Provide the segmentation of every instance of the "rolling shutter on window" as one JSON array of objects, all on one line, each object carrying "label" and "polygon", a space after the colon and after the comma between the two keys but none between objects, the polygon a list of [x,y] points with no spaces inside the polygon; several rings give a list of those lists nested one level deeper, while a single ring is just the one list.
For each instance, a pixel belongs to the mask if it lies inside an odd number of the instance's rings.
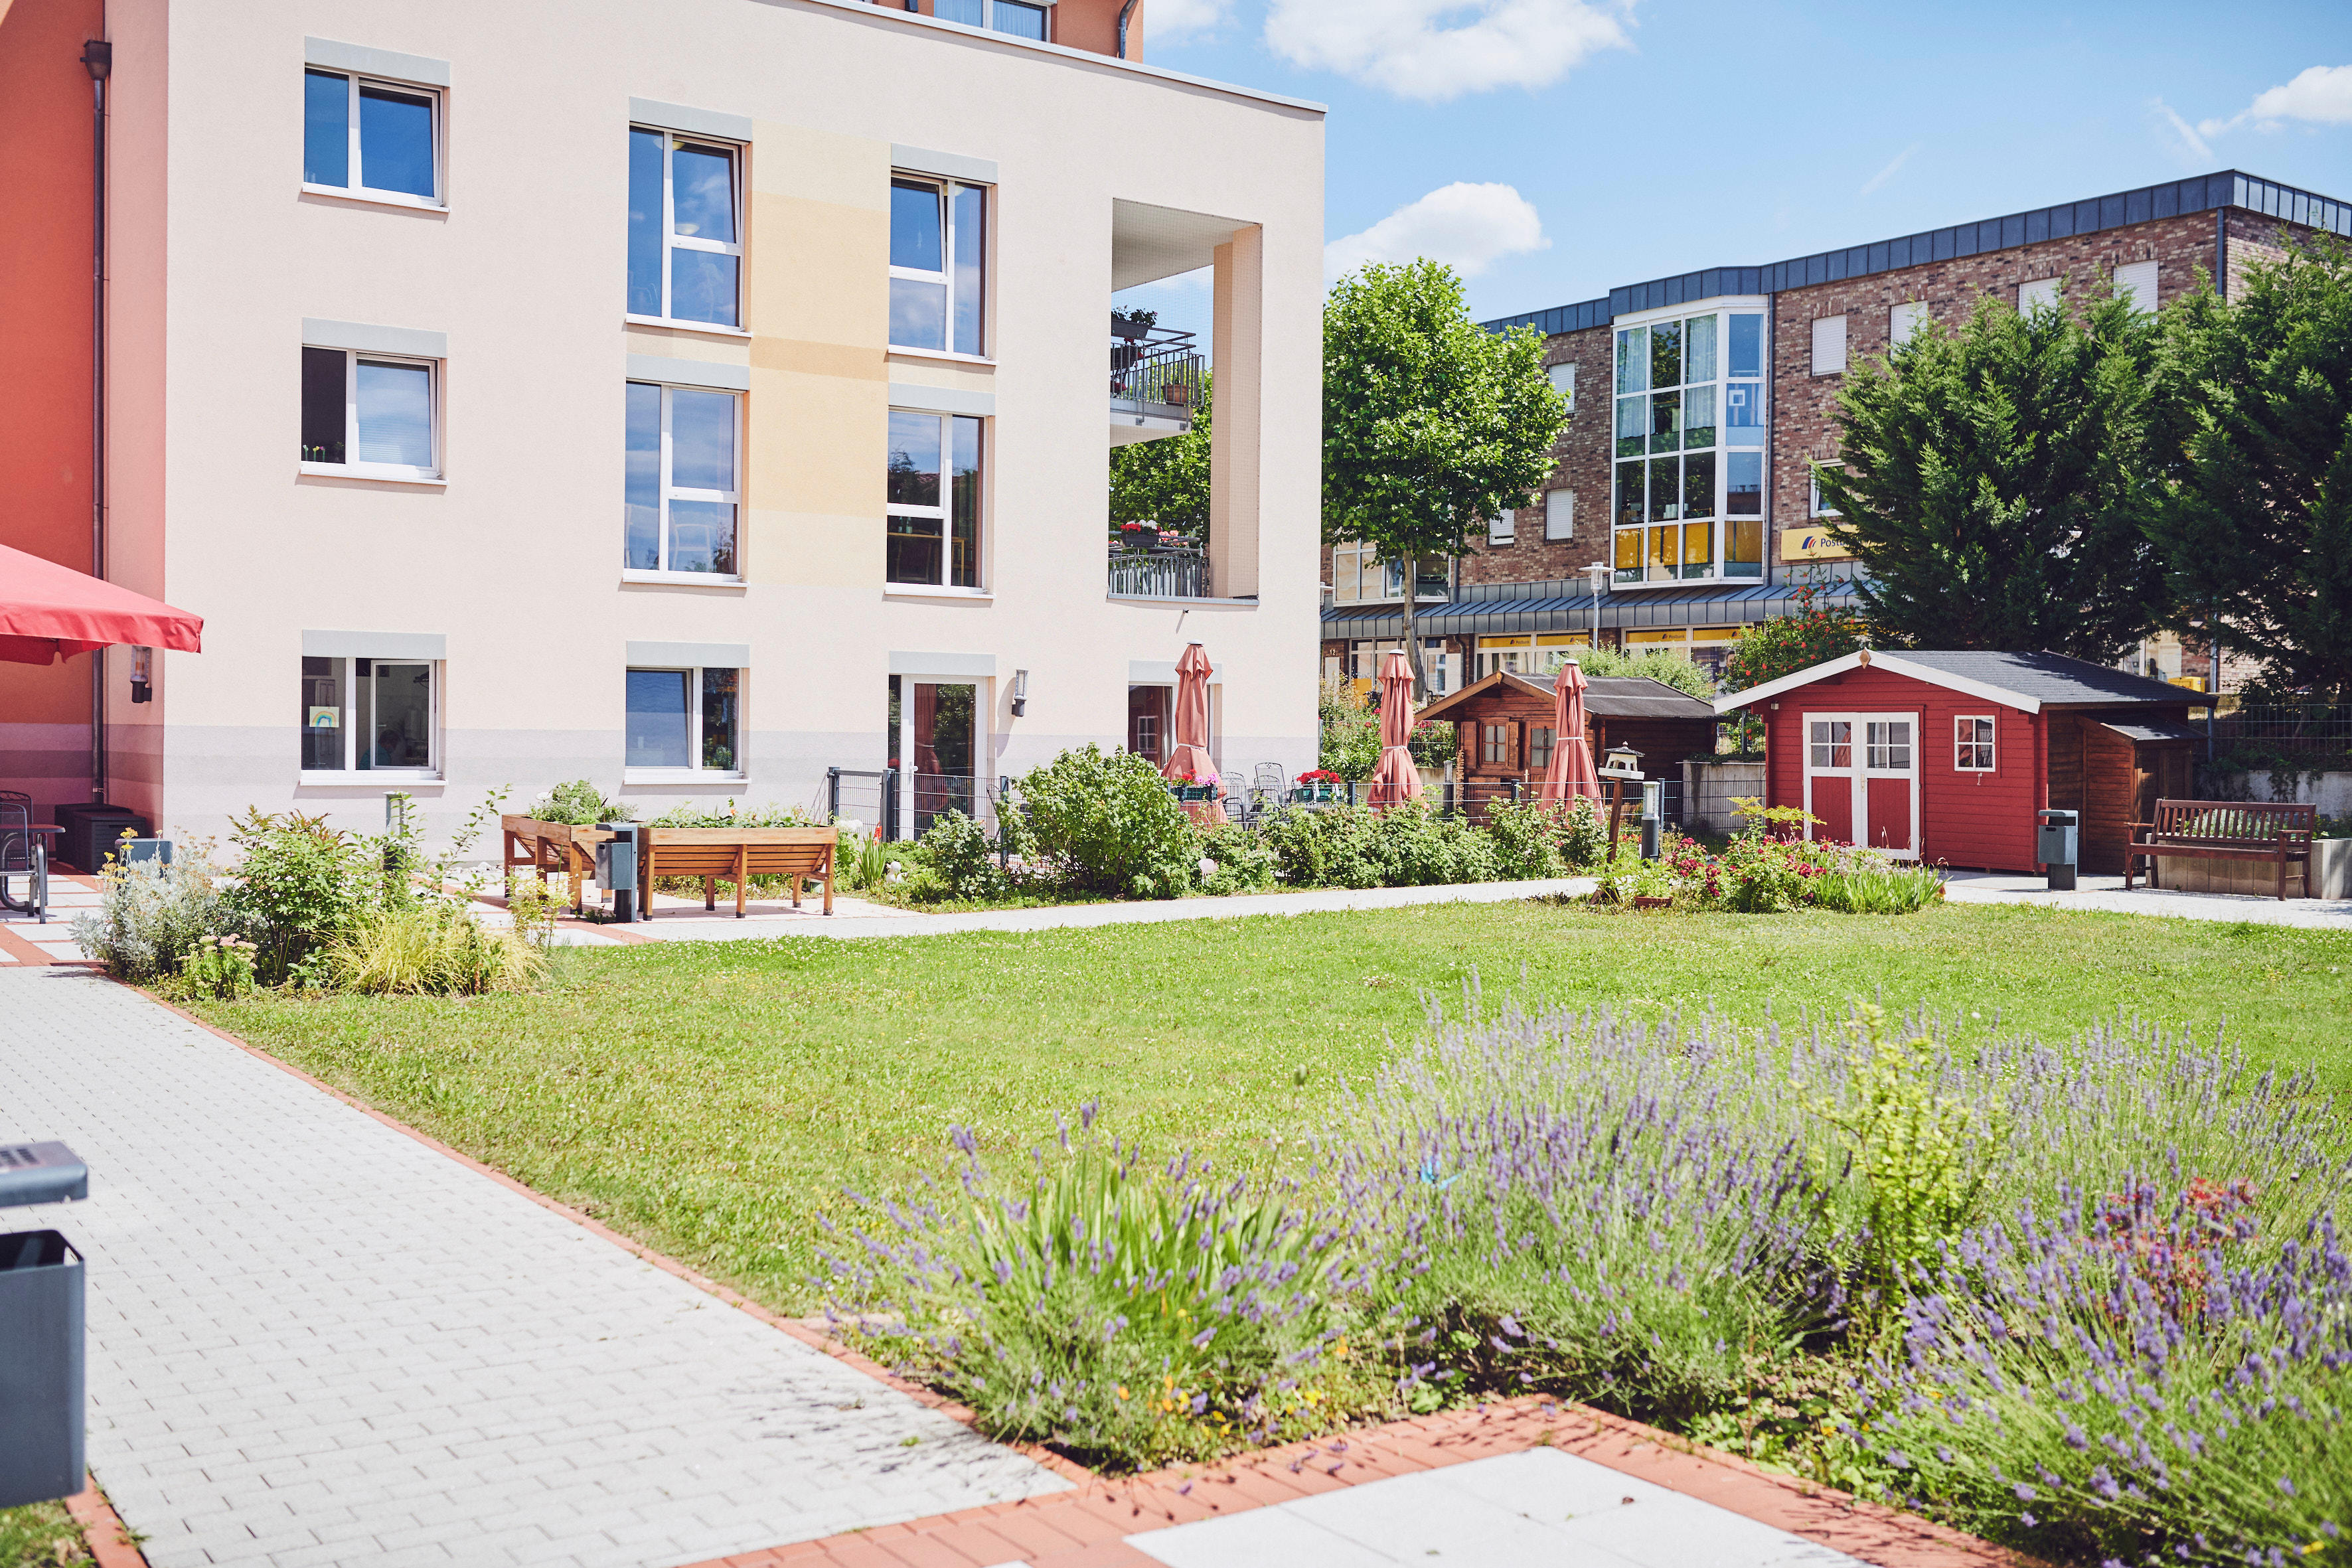
[{"label": "rolling shutter on window", "polygon": [[1843,315],[1817,318],[1812,324],[1812,374],[1842,374],[1846,364],[1846,318]]},{"label": "rolling shutter on window", "polygon": [[2119,266],[2115,269],[2114,281],[2117,294],[2128,299],[2135,310],[2154,313],[2158,306],[2158,263],[2151,259]]},{"label": "rolling shutter on window", "polygon": [[1515,521],[1516,514],[1513,510],[1504,510],[1489,522],[1489,543],[1508,543],[1514,542],[1516,525]]},{"label": "rolling shutter on window", "polygon": [[1544,536],[1547,541],[1569,540],[1574,536],[1574,491],[1562,489],[1547,491]]},{"label": "rolling shutter on window", "polygon": [[1889,320],[1889,339],[1892,345],[1898,346],[1907,342],[1912,335],[1927,324],[1929,319],[1929,308],[1925,301],[1910,301],[1891,307]]},{"label": "rolling shutter on window", "polygon": [[2038,307],[2055,305],[2058,300],[2060,281],[2056,277],[2021,283],[2019,287],[2017,307],[2021,314]]}]

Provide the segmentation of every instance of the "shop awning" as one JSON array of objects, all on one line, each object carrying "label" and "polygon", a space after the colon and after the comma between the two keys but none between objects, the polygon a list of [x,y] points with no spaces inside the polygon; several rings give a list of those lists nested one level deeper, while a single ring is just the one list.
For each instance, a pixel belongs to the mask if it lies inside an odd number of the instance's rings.
[{"label": "shop awning", "polygon": [[0,545],[0,661],[43,665],[102,647],[125,644],[194,652],[200,650],[202,618],[118,585],[24,552]]}]

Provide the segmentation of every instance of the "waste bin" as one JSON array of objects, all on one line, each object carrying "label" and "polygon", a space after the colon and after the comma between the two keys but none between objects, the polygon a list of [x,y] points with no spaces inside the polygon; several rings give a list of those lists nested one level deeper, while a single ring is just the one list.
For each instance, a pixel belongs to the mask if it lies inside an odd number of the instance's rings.
[{"label": "waste bin", "polygon": [[2046,870],[2048,889],[2054,890],[2072,890],[2075,889],[2080,814],[2074,810],[2047,809],[2038,814],[2036,858]]},{"label": "waste bin", "polygon": [[127,807],[103,803],[65,803],[53,807],[54,819],[64,831],[57,858],[90,875],[100,871],[126,827],[142,839],[149,835],[149,823]]},{"label": "waste bin", "polygon": [[640,919],[636,875],[637,857],[636,825],[626,823],[598,824],[599,831],[614,835],[595,846],[595,877],[598,886],[612,895],[612,919],[616,922],[631,922]]},{"label": "waste bin", "polygon": [[[0,1508],[70,1497],[84,1489],[85,1308],[83,1258],[60,1232],[31,1229],[0,1237]],[[87,1196],[88,1169],[62,1142],[0,1145],[0,1207]]]}]

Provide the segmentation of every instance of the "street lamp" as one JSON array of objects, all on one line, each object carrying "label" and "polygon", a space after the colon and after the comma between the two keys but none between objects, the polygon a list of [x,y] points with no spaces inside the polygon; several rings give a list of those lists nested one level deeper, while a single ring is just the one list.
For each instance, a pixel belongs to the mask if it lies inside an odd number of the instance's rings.
[{"label": "street lamp", "polygon": [[1606,585],[1610,569],[1604,562],[1594,562],[1583,569],[1591,585],[1592,600],[1592,616],[1591,637],[1591,646],[1597,649],[1600,645],[1600,598]]}]

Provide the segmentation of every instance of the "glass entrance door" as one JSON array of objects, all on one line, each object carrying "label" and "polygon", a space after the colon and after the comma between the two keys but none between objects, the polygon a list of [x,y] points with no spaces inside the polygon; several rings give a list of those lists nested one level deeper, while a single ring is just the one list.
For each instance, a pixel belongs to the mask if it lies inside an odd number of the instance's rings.
[{"label": "glass entrance door", "polygon": [[890,680],[889,764],[898,770],[902,836],[919,838],[937,816],[951,809],[976,817],[975,779],[977,690],[973,684],[927,682],[915,678],[893,676]]}]

